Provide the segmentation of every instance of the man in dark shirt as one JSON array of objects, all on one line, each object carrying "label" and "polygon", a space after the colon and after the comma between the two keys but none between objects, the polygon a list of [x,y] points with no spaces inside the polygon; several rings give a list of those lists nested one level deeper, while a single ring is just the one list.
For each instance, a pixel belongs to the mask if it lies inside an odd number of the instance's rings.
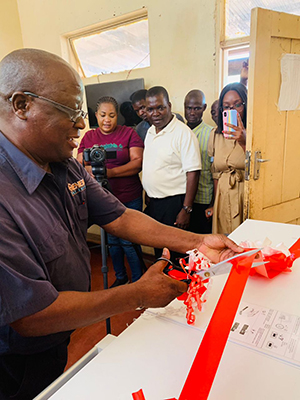
[{"label": "man in dark shirt", "polygon": [[[0,184],[2,191],[0,204],[0,399],[30,400],[62,373],[66,362],[68,342],[71,330],[100,321],[113,315],[140,307],[161,307],[186,290],[186,285],[162,274],[167,262],[159,261],[137,282],[108,290],[90,292],[90,276],[89,251],[85,240],[87,228],[93,224],[98,224],[108,232],[136,243],[159,247],[165,246],[181,252],[197,247],[215,262],[230,256],[241,249],[223,236],[201,236],[164,226],[139,212],[127,209],[116,199],[96,182],[72,156],[80,130],[85,127],[84,117],[86,113],[81,110],[83,99],[83,86],[79,75],[60,57],[40,50],[22,49],[9,54],[0,62]],[[170,257],[167,248],[163,256]]]},{"label": "man in dark shirt", "polygon": [[151,125],[151,124],[148,120],[147,114],[146,111],[146,95],[147,91],[146,89],[142,89],[133,93],[130,98],[132,103],[132,106],[136,113],[142,120],[136,127],[136,131],[142,140],[145,141],[145,139],[147,132]]}]

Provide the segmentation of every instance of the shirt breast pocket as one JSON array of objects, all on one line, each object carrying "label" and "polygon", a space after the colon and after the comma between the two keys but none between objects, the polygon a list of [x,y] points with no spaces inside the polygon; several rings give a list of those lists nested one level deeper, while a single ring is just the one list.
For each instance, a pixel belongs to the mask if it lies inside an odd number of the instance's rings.
[{"label": "shirt breast pocket", "polygon": [[47,236],[44,235],[44,240],[37,245],[39,251],[45,263],[49,263],[57,259],[62,256],[65,252],[68,245],[68,233],[63,227],[60,223],[57,223]]}]

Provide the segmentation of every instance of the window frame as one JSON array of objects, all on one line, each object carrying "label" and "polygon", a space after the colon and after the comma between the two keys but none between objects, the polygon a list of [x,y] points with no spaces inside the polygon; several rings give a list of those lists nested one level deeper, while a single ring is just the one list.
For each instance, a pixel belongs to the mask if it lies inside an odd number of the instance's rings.
[{"label": "window frame", "polygon": [[80,29],[75,32],[68,35],[67,40],[73,57],[74,57],[78,70],[83,78],[87,78],[85,74],[78,56],[73,42],[77,39],[95,34],[101,33],[110,30],[126,25],[148,19],[148,12],[146,8],[142,8],[142,9],[110,19],[91,26],[87,28]]},{"label": "window frame", "polygon": [[248,47],[250,51],[250,37],[247,37],[249,41],[244,41],[237,43],[226,43],[226,45],[221,46],[221,61],[222,65],[221,72],[221,77],[222,87],[224,87],[228,69],[228,51],[241,49],[245,47]]},{"label": "window frame", "polygon": [[240,38],[226,39],[225,32],[226,34],[226,0],[220,0],[220,40],[221,66],[220,70],[221,88],[225,87],[224,86],[226,73],[226,69],[228,69],[228,65],[227,52],[229,50],[237,49],[243,46],[250,46],[250,36],[244,36]]}]

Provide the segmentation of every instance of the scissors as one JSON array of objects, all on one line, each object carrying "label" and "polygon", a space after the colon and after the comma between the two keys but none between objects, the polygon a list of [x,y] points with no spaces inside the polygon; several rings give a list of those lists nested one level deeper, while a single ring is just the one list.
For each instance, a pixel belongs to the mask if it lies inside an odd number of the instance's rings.
[{"label": "scissors", "polygon": [[[218,263],[207,269],[202,269],[197,271],[193,271],[189,272],[188,269],[185,273],[182,267],[176,265],[170,260],[166,258],[162,257],[156,261],[162,260],[166,261],[170,264],[164,268],[163,272],[171,277],[185,282],[189,284],[191,280],[186,278],[186,274],[190,273],[192,275],[197,275],[203,280],[212,278],[212,277],[224,274],[229,273],[232,267],[239,258],[244,258],[255,254],[261,252],[262,248],[252,250],[248,251],[238,254],[219,263]],[[263,261],[259,261],[257,262],[253,262],[251,268],[254,268],[267,263]],[[189,267],[185,267],[186,269]]]}]

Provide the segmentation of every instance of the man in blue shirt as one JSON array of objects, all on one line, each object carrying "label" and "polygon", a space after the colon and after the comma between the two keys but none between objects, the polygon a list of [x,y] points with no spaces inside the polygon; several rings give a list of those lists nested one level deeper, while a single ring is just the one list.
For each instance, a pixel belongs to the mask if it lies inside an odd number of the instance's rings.
[{"label": "man in blue shirt", "polygon": [[[0,382],[0,399],[28,400],[34,397],[63,372],[67,357],[67,347],[71,330],[100,321],[113,315],[140,307],[153,307],[164,306],[187,289],[183,282],[174,281],[162,273],[167,262],[159,261],[137,282],[108,290],[90,292],[90,255],[85,238],[88,226],[99,224],[108,232],[134,242],[154,246],[165,246],[183,252],[196,247],[216,261],[241,250],[229,240],[221,236],[203,237],[161,225],[141,213],[127,209],[115,198],[98,184],[72,156],[80,130],[85,127],[85,112],[81,110],[83,99],[83,86],[79,75],[60,57],[40,50],[22,49],[9,54],[0,62],[0,184],[2,191],[0,198]],[[170,257],[167,248],[163,256]]]}]

